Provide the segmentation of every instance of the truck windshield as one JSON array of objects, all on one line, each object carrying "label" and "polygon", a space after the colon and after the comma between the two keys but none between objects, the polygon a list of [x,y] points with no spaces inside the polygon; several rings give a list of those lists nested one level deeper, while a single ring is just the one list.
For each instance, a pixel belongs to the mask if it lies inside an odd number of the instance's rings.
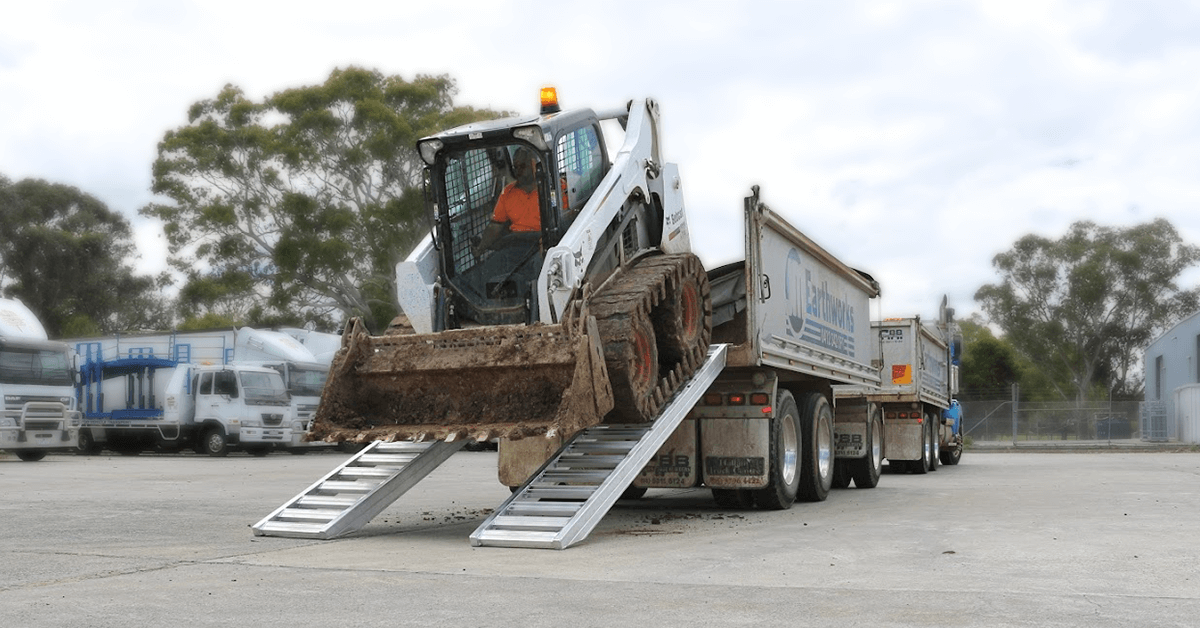
[{"label": "truck windshield", "polygon": [[290,381],[289,392],[294,396],[320,396],[329,371],[322,369],[308,369],[292,367],[290,371]]},{"label": "truck windshield", "polygon": [[289,403],[289,397],[281,376],[276,373],[258,372],[241,372],[240,377],[247,404],[264,404],[285,405]]},{"label": "truck windshield", "polygon": [[52,350],[6,346],[0,348],[0,382],[11,384],[35,384],[61,386],[70,386],[74,383],[66,353]]}]

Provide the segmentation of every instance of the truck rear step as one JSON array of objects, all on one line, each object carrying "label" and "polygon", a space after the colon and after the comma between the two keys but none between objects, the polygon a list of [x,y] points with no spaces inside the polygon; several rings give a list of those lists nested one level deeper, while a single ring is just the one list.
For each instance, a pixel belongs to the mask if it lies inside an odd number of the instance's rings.
[{"label": "truck rear step", "polygon": [[668,438],[724,368],[727,345],[711,345],[705,361],[692,378],[665,407],[653,423],[632,425],[598,425],[580,431],[505,501],[470,537],[473,546],[490,546],[563,549],[585,539]]},{"label": "truck rear step", "polygon": [[330,539],[358,530],[462,447],[466,439],[451,442],[435,441],[418,443],[410,442],[374,442],[253,526],[254,535],[299,538]]}]

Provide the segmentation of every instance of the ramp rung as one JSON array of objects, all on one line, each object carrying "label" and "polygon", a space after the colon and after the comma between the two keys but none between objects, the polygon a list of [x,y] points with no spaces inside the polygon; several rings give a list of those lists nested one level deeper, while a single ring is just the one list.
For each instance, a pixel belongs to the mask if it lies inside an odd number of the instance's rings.
[{"label": "ramp rung", "polygon": [[472,545],[563,549],[585,538],[657,452],[719,374],[724,367],[727,345],[711,345],[705,362],[668,403],[652,423],[633,425],[603,425],[591,427],[577,434],[554,456],[483,522],[471,536]]},{"label": "ramp rung", "polygon": [[281,519],[294,520],[323,521],[329,521],[341,514],[342,510],[321,509],[307,508],[287,508],[278,515]]},{"label": "ramp rung", "polygon": [[570,517],[518,516],[499,516],[492,522],[497,529],[517,530],[559,530],[570,521]]},{"label": "ramp rung", "polygon": [[506,547],[543,548],[559,548],[556,544],[557,532],[522,531],[504,530],[489,530],[472,536],[472,542],[476,545],[490,545]]},{"label": "ramp rung", "polygon": [[396,467],[402,467],[416,458],[419,454],[414,453],[412,454],[404,453],[406,454],[377,454],[367,455],[359,458],[357,462],[362,465],[388,465]]},{"label": "ramp rung", "polygon": [[625,459],[625,456],[580,454],[566,453],[561,456],[556,463],[569,467],[574,466],[587,466],[595,468],[599,467],[608,468],[615,468],[621,461]]},{"label": "ramp rung", "polygon": [[398,472],[401,469],[386,467],[346,467],[338,473],[338,477],[367,478],[386,478]]},{"label": "ramp rung", "polygon": [[325,526],[321,524],[311,524],[277,521],[273,521],[265,523],[260,523],[255,529],[256,533],[262,535],[281,536],[297,538],[320,538]]},{"label": "ramp rung", "polygon": [[379,486],[379,482],[359,481],[325,481],[319,489],[334,492],[368,492]]},{"label": "ramp rung", "polygon": [[537,484],[532,484],[527,493],[529,497],[543,499],[586,499],[594,493],[598,487],[594,486],[573,487],[569,486],[553,485],[542,486]]},{"label": "ramp rung", "polygon": [[520,500],[512,503],[505,512],[510,515],[557,516],[573,516],[583,504],[582,502],[549,502]]},{"label": "ramp rung", "polygon": [[597,484],[609,476],[608,472],[589,469],[556,469],[543,474],[541,483],[552,484],[561,482],[566,483],[580,483]]},{"label": "ramp rung", "polygon": [[324,507],[328,507],[344,509],[353,505],[361,498],[357,497],[345,497],[335,496],[313,495],[309,494],[302,497],[295,502],[295,505],[300,506],[317,508]]}]

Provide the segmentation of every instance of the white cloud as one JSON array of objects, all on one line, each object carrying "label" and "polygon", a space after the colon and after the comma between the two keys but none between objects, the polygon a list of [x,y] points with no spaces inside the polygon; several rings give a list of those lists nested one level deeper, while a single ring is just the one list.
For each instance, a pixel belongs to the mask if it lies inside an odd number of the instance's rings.
[{"label": "white cloud", "polygon": [[[156,2],[114,0],[101,4],[72,1],[25,3],[7,8],[0,33],[0,172],[11,178],[37,177],[78,186],[132,217],[150,198],[150,167],[163,132],[184,123],[187,107],[232,82],[254,99],[288,87],[321,82],[334,67],[356,64],[411,78],[417,73],[448,74],[458,80],[460,104],[529,112],[541,84],[556,83],[566,106],[612,107],[632,97],[653,96],[662,103],[665,151],[681,167],[695,245],[707,263],[721,263],[741,255],[740,199],[759,183],[766,201],[845,262],[874,274],[884,285],[886,314],[931,313],[946,292],[962,316],[974,310],[974,289],[995,279],[989,260],[1027,232],[1058,236],[1077,219],[1124,225],[1166,216],[1193,242],[1200,242],[1200,183],[1194,173],[1200,156],[1200,85],[1191,78],[1200,63],[1200,11],[1187,3],[1115,0],[820,2],[675,2],[559,2],[463,2],[418,4],[353,0],[336,3]],[[165,251],[152,223],[141,220],[136,227],[146,270],[160,265]]]}]

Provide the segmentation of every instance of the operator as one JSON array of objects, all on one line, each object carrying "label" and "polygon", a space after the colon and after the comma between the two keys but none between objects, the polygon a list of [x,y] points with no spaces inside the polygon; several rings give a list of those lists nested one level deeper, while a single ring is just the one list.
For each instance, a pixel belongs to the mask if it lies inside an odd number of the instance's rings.
[{"label": "operator", "polygon": [[509,233],[535,233],[540,231],[540,212],[538,194],[536,188],[536,157],[533,152],[526,148],[520,146],[513,155],[513,168],[516,180],[504,188],[494,209],[492,218],[475,249],[477,256],[489,249],[503,236]]}]

